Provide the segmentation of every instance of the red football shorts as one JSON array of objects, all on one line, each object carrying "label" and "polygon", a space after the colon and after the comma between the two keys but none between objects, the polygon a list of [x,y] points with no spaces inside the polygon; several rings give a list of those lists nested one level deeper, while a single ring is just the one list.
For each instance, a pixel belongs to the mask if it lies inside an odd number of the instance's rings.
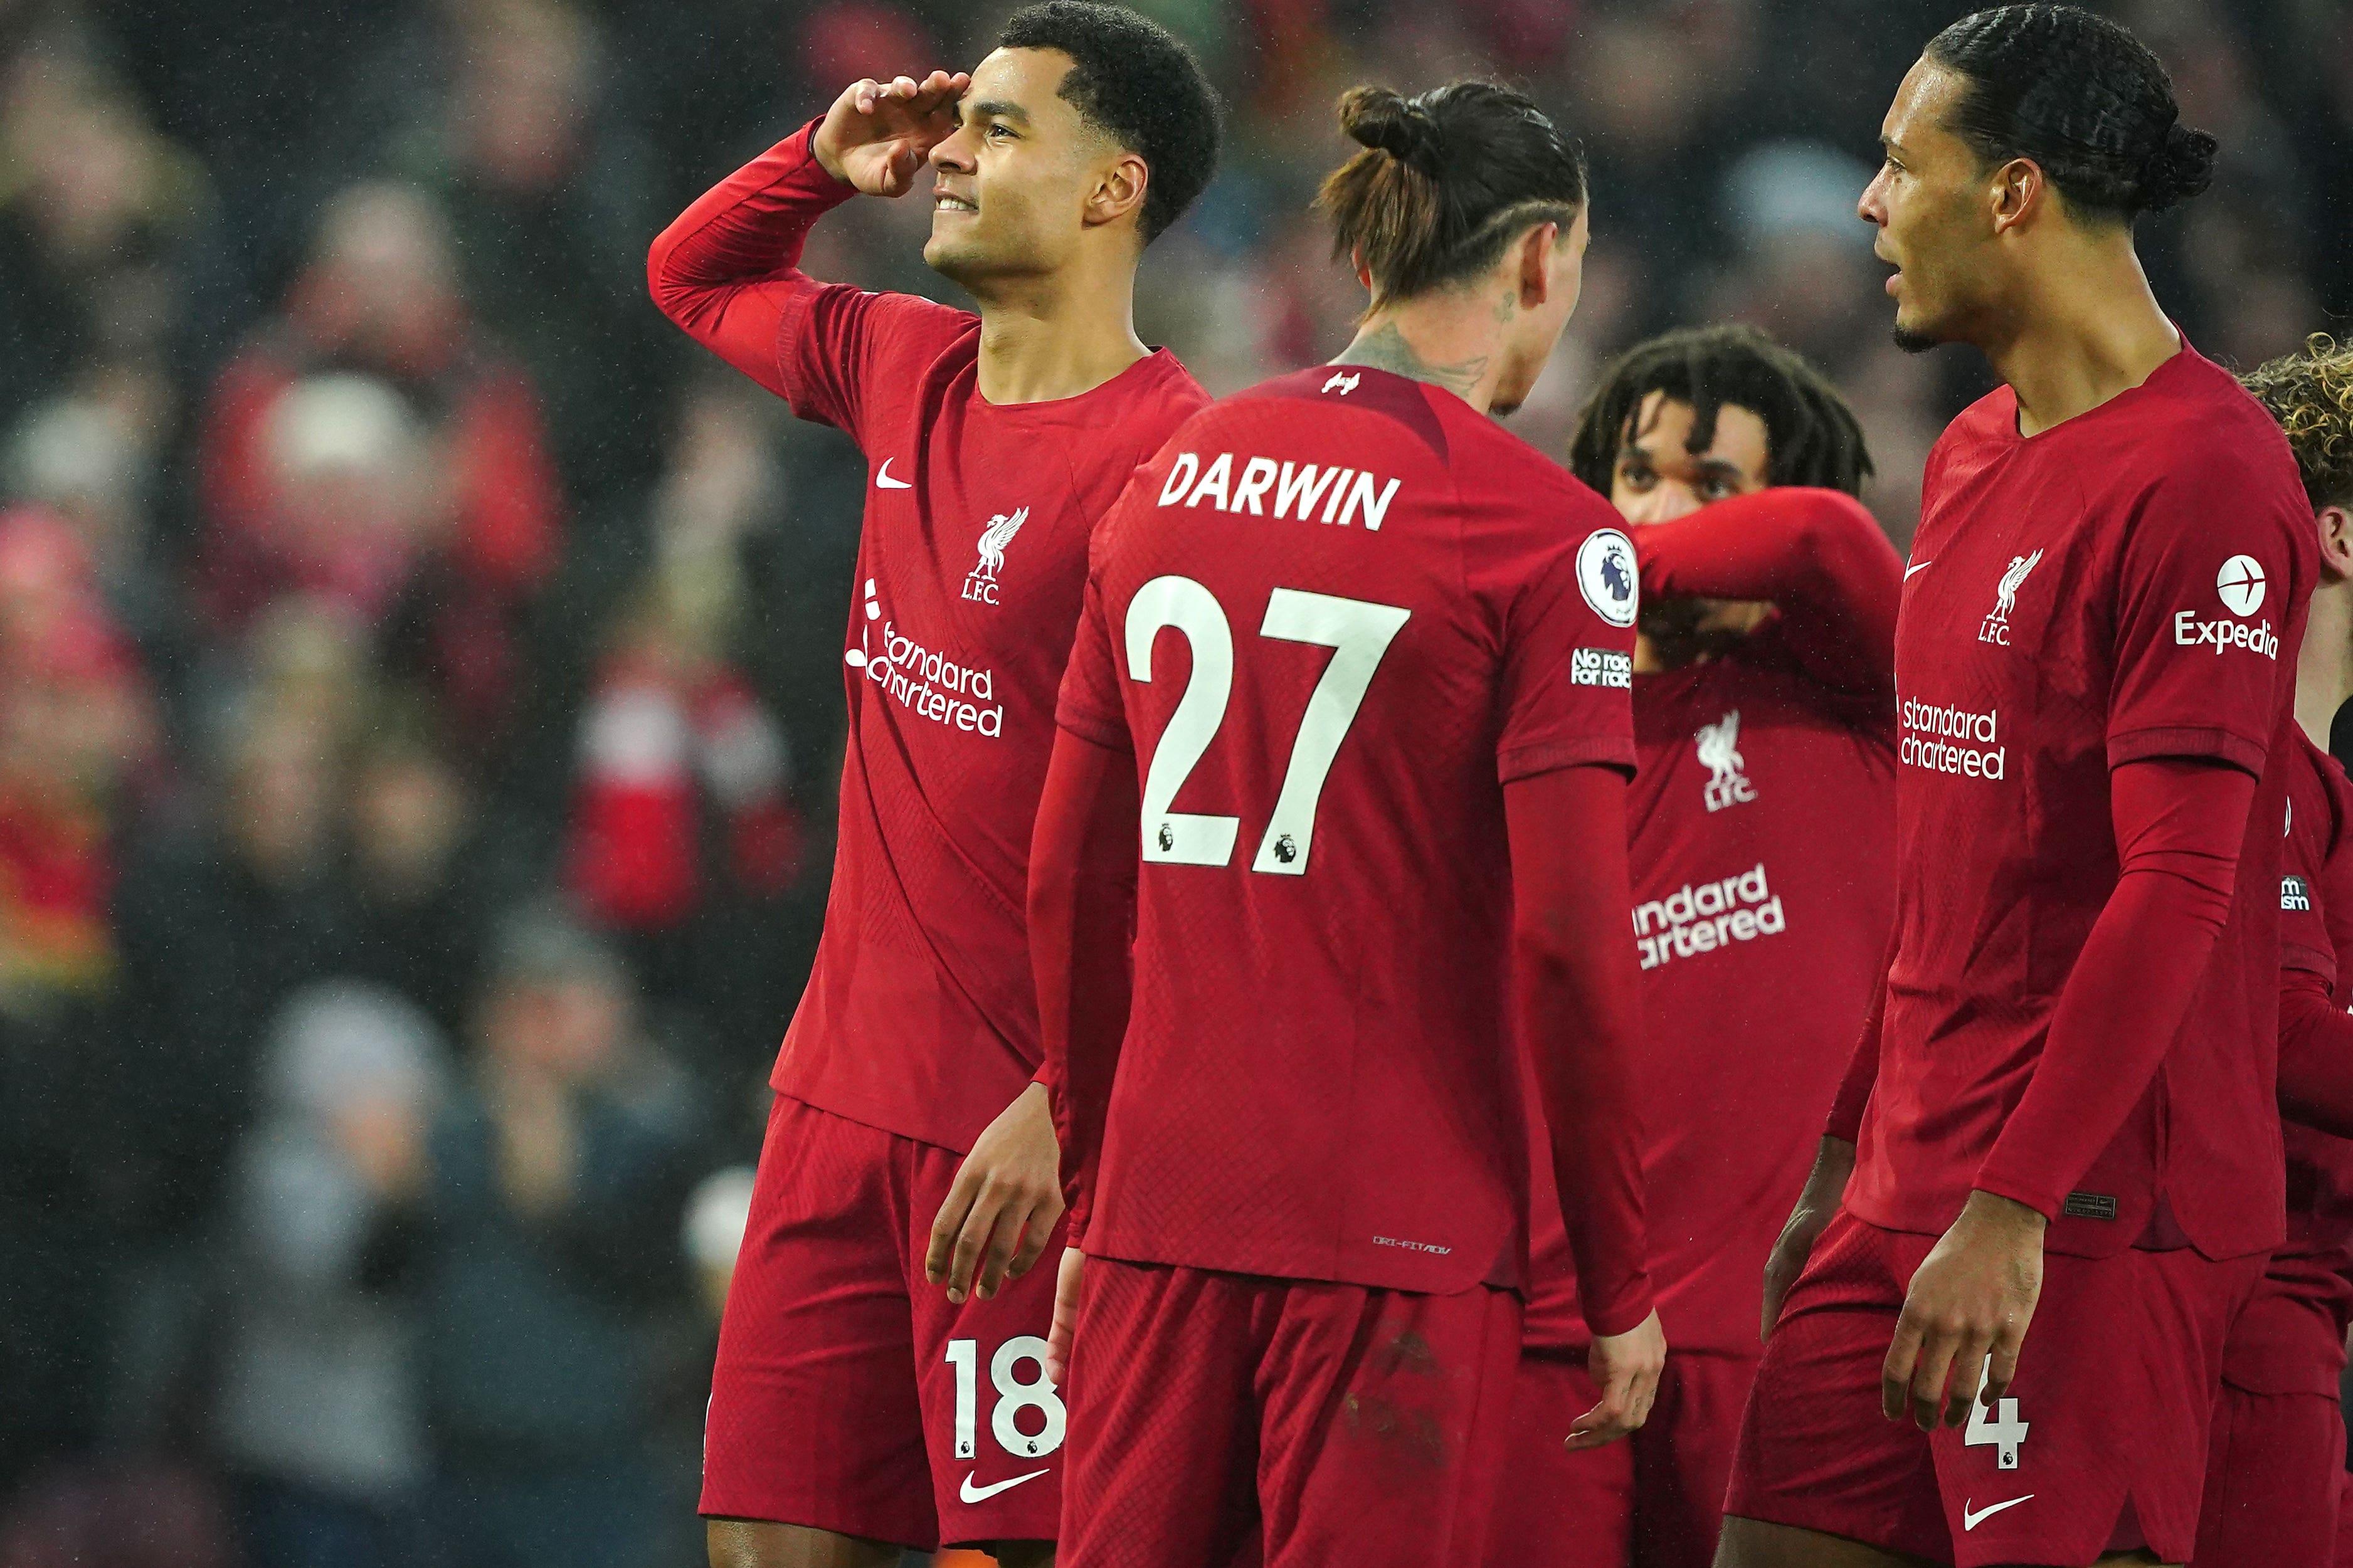
[{"label": "red football shorts", "polygon": [[1496,1568],[1712,1568],[1734,1450],[1757,1362],[1743,1356],[1671,1350],[1646,1425],[1629,1438],[1596,1450],[1569,1451],[1564,1444],[1571,1420],[1598,1405],[1600,1394],[1582,1365],[1583,1352],[1548,1351],[1524,1353],[1519,1371],[1508,1457],[1498,1493],[1486,1562]]},{"label": "red football shorts", "polygon": [[1386,1568],[1479,1563],[1508,1427],[1520,1339],[1520,1298],[1484,1286],[1441,1296],[1090,1258],[1070,1367],[1072,1433],[1059,1560],[1063,1568]]},{"label": "red football shorts", "polygon": [[771,1112],[746,1232],[723,1316],[706,1426],[702,1514],[790,1523],[913,1546],[1053,1538],[1059,1516],[1065,1410],[1042,1365],[1060,1237],[1029,1273],[986,1302],[974,1296],[959,1308],[922,1276],[930,1229],[964,1157],[952,1151],[890,1134],[780,1095]]},{"label": "red football shorts", "polygon": [[2263,1255],[2216,1263],[2189,1249],[2123,1252],[2101,1260],[2046,1254],[2042,1288],[2010,1393],[1990,1411],[1979,1404],[1965,1428],[1941,1427],[1932,1436],[1880,1414],[1880,1375],[1909,1280],[1936,1238],[1880,1229],[1843,1213],[1823,1232],[1764,1352],[1740,1433],[1725,1512],[1839,1535],[1967,1568],[1996,1563],[2092,1564],[2103,1552],[2152,1547],[2166,1563],[2187,1563],[2194,1546],[2224,1333],[2263,1276]]},{"label": "red football shorts", "polygon": [[2331,1564],[2337,1558],[2347,1434],[2338,1401],[2316,1394],[2257,1394],[2225,1384],[2214,1408],[2203,1504],[2195,1558],[2197,1568],[2277,1568],[2295,1563]]}]

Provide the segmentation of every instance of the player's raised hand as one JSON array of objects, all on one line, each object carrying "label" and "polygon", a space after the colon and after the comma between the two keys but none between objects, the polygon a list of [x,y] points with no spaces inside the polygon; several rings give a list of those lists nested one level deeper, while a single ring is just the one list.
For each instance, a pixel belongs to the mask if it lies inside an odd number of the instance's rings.
[{"label": "player's raised hand", "polygon": [[1043,1363],[1047,1378],[1059,1387],[1066,1382],[1078,1313],[1085,1256],[1078,1247],[1066,1247],[1058,1268],[1056,1294]]},{"label": "player's raised hand", "polygon": [[1600,1390],[1600,1403],[1573,1421],[1566,1446],[1572,1450],[1600,1447],[1642,1426],[1654,1400],[1667,1350],[1660,1320],[1654,1310],[1638,1327],[1620,1335],[1595,1335],[1588,1357],[1588,1372]]},{"label": "player's raised hand", "polygon": [[975,1290],[987,1300],[1008,1280],[1022,1277],[1042,1253],[1065,1205],[1060,1184],[1060,1149],[1045,1086],[1032,1082],[983,1132],[961,1166],[935,1219],[925,1260],[926,1279],[945,1286],[950,1300],[960,1304]]},{"label": "player's raised hand", "polygon": [[1991,1405],[2014,1378],[2019,1352],[2039,1298],[2047,1220],[2024,1204],[1973,1190],[1959,1217],[1934,1247],[1913,1277],[1883,1371],[1883,1412],[1891,1420],[1909,1413],[1923,1432],[1966,1422],[1974,1399]]},{"label": "player's raised hand", "polygon": [[970,84],[970,75],[935,70],[921,81],[903,76],[886,81],[866,79],[851,84],[834,102],[812,138],[812,153],[825,171],[868,195],[897,197],[913,189],[932,149],[953,133],[956,126],[955,106]]},{"label": "player's raised hand", "polygon": [[1820,1236],[1838,1212],[1855,1161],[1855,1145],[1842,1139],[1824,1137],[1799,1200],[1768,1256],[1764,1273],[1760,1341],[1770,1341],[1788,1292],[1802,1271]]}]

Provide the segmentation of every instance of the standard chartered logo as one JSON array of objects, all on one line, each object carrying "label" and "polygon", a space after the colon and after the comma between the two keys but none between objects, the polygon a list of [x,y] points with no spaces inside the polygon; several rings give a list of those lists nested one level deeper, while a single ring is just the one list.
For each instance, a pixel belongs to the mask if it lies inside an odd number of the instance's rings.
[{"label": "standard chartered logo", "polygon": [[1938,705],[1914,699],[1900,703],[1899,715],[1902,731],[1899,753],[1900,762],[1929,771],[1973,778],[2001,780],[2006,777],[2006,744],[2001,742],[1998,709],[1979,713],[1950,705]]},{"label": "standard chartered logo", "polygon": [[[994,701],[992,670],[964,667],[944,653],[928,648],[901,633],[881,609],[876,584],[871,577],[865,584],[864,620],[859,647],[845,650],[845,662],[915,714],[934,722],[992,738],[1001,736],[1004,709]],[[879,621],[880,651],[871,647],[876,637]]]},{"label": "standard chartered logo", "polygon": [[1765,867],[1761,862],[1746,872],[1703,884],[1688,884],[1664,898],[1638,904],[1631,914],[1642,970],[1653,969],[1670,962],[1785,931],[1786,919],[1779,895],[1771,893]]}]

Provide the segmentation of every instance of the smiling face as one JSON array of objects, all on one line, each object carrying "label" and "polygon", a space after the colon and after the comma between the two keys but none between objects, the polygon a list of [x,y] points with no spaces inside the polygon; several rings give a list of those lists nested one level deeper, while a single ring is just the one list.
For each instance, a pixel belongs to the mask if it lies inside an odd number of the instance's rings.
[{"label": "smiling face", "polygon": [[[1000,48],[980,62],[958,107],[959,127],[929,153],[934,174],[933,225],[923,258],[934,269],[971,288],[1000,277],[1047,274],[1061,268],[1101,217],[1089,205],[1123,162],[1142,164],[1089,123],[1057,90],[1074,62],[1059,49]],[[1134,213],[1118,220],[1133,233]]]},{"label": "smiling face", "polygon": [[1971,149],[1947,127],[1968,87],[1967,79],[1923,58],[1906,75],[1883,123],[1883,163],[1859,202],[1859,214],[1880,229],[1873,253],[1898,269],[1885,286],[1897,303],[1895,340],[1914,352],[1944,342],[1968,341],[2003,293],[1997,220],[2000,172],[1986,170]]}]

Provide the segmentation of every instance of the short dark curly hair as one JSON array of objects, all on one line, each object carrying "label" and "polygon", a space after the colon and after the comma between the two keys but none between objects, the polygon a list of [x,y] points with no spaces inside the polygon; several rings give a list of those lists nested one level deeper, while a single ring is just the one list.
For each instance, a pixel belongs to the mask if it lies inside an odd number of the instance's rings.
[{"label": "short dark curly hair", "polygon": [[2021,156],[2036,162],[2070,207],[2094,221],[2128,222],[2140,212],[2164,209],[2197,195],[2210,184],[2218,143],[2211,134],[2181,125],[2171,79],[2155,55],[2123,26],[2073,5],[2011,5],[1972,14],[1949,25],[1926,46],[1925,58],[1968,79],[1968,89],[1956,110],[1952,129],[1988,165]]},{"label": "short dark curly hair", "polygon": [[1043,0],[1014,13],[999,37],[1000,47],[1057,49],[1075,61],[1057,93],[1092,125],[1145,161],[1149,175],[1138,231],[1147,245],[1176,221],[1209,183],[1216,170],[1221,137],[1221,110],[1217,95],[1189,48],[1166,28],[1127,7],[1088,0]]},{"label": "short dark curly hair", "polygon": [[1687,445],[1695,455],[1714,443],[1719,410],[1727,404],[1748,409],[1764,421],[1767,440],[1767,479],[1773,485],[1814,486],[1856,494],[1873,468],[1860,426],[1842,396],[1808,360],[1753,327],[1743,324],[1715,324],[1677,329],[1640,342],[1603,368],[1570,444],[1569,467],[1578,480],[1609,496],[1620,447],[1645,398],[1655,392],[1694,408],[1694,421]]}]

